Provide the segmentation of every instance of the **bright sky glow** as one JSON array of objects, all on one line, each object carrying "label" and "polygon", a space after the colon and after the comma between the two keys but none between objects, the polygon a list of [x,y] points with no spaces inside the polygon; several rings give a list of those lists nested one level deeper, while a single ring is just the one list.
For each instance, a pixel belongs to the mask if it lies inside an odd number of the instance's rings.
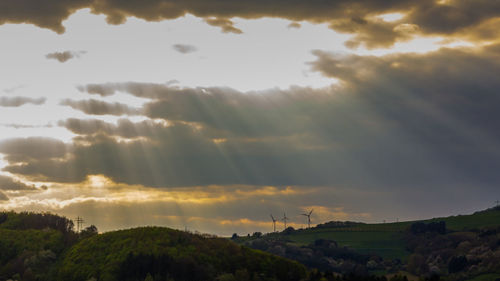
[{"label": "bright sky glow", "polygon": [[[497,182],[488,169],[495,166],[500,155],[497,129],[488,110],[498,101],[491,92],[499,90],[493,75],[499,71],[498,39],[489,25],[500,17],[486,18],[481,24],[447,30],[441,26],[452,26],[453,17],[439,17],[444,23],[421,24],[417,8],[368,11],[371,6],[362,15],[345,18],[342,12],[330,21],[323,15],[272,13],[274,17],[240,14],[228,18],[241,33],[222,32],[220,27],[208,24],[207,20],[190,14],[171,20],[149,21],[130,16],[124,24],[109,25],[105,15],[93,15],[88,8],[79,9],[62,22],[67,31],[60,34],[34,25],[5,23],[0,26],[0,157],[0,209],[51,211],[72,217],[83,216],[104,231],[149,223],[229,235],[235,232],[267,231],[272,227],[268,213],[286,213],[295,220],[289,225],[304,227],[300,213],[314,208],[313,224],[335,219],[378,222],[393,219],[393,211],[399,212],[399,219],[423,217],[452,210],[490,206],[484,200]],[[453,194],[454,201],[445,206],[433,201],[444,194]],[[95,84],[100,95],[84,90],[88,84]],[[431,203],[422,211],[415,198]],[[470,171],[479,166],[487,167],[480,171]],[[441,5],[450,5],[451,1],[440,1]]]}]

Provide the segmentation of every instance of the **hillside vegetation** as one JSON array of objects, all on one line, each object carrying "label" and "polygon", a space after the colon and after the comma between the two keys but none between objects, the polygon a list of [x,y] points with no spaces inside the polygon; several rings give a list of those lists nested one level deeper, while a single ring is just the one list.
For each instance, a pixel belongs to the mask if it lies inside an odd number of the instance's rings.
[{"label": "hillside vegetation", "polygon": [[81,241],[72,247],[65,256],[61,264],[59,280],[67,280],[84,281],[93,278],[104,281],[121,281],[144,280],[149,276],[155,280],[214,280],[218,279],[231,280],[303,280],[306,276],[306,271],[304,266],[277,256],[243,247],[221,238],[205,237],[171,229],[156,227],[145,227],[111,232],[89,238]]},{"label": "hillside vegetation", "polygon": [[51,214],[1,212],[0,217],[0,280],[34,281],[39,280],[81,281],[94,280],[104,281],[183,280],[257,280],[306,280],[308,272],[304,266],[294,261],[238,245],[225,239],[204,235],[200,235],[159,227],[147,227],[116,231],[99,234],[94,226],[90,226],[80,233],[73,232],[73,222],[66,218]]},{"label": "hillside vegetation", "polygon": [[[297,245],[308,245],[319,239],[333,240],[340,246],[344,246],[363,254],[375,254],[385,258],[406,260],[410,254],[406,247],[405,238],[405,233],[415,221],[406,221],[406,222],[371,224],[348,222],[332,222],[321,224],[314,228],[269,234],[268,237],[283,238]],[[451,231],[472,231],[484,228],[500,226],[500,208],[494,208],[468,215],[462,215],[439,218],[436,218],[420,221],[426,223],[442,221],[446,223],[446,228]],[[248,239],[244,237],[236,240],[242,243],[255,238]]]},{"label": "hillside vegetation", "polygon": [[160,227],[143,227],[98,234],[96,226],[88,227],[79,233],[74,233],[72,220],[52,214],[0,212],[0,280],[35,281],[137,281],[213,280],[226,281],[236,280],[247,281],[298,280],[311,281],[356,281],[451,280],[455,281],[482,280],[495,280],[500,277],[500,207],[468,215],[434,219],[421,221],[381,224],[368,224],[349,222],[329,222],[310,229],[296,230],[289,228],[282,232],[263,235],[259,233],[246,237],[233,237],[233,241],[208,235],[201,235]]},{"label": "hillside vegetation", "polygon": [[78,240],[78,235],[72,231],[73,223],[68,219],[58,216],[50,214],[20,213],[8,212],[0,212],[0,280],[6,280],[10,278],[14,280],[53,280],[56,272],[56,265],[57,261],[68,247]]},{"label": "hillside vegetation", "polygon": [[355,273],[365,274],[374,273],[383,274],[407,271],[415,275],[424,277],[441,276],[450,280],[466,280],[470,278],[484,278],[481,276],[496,276],[500,271],[500,208],[497,207],[469,215],[463,215],[418,221],[378,224],[369,224],[350,222],[330,222],[308,229],[296,230],[289,228],[281,232],[262,235],[258,233],[248,237],[233,237],[233,240],[245,245],[299,261],[308,266],[344,274]]}]

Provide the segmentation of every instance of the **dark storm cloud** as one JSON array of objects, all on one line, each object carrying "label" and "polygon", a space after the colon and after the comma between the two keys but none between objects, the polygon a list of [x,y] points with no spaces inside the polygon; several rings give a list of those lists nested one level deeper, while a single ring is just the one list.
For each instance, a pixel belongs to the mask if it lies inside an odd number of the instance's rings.
[{"label": "dark storm cloud", "polygon": [[10,177],[6,176],[0,175],[0,190],[12,190],[16,191],[23,190],[33,190],[34,188],[33,186],[29,186],[21,182],[17,181],[16,181]]},{"label": "dark storm cloud", "polygon": [[[500,69],[500,53],[497,45],[486,47],[480,51],[465,49],[444,49],[426,54],[397,54],[380,57],[348,56],[339,56],[319,51],[314,52],[319,59],[311,64],[317,70],[328,76],[340,79],[346,91],[360,96],[392,119],[410,126],[418,135],[436,139],[434,133],[454,130],[458,133],[471,134],[471,132],[481,132],[488,135],[488,139],[498,141],[500,125],[496,120],[496,108],[500,103],[498,92],[500,82],[495,78]],[[449,142],[459,142],[464,139],[460,138]],[[428,126],[418,125],[418,122],[422,122]],[[448,138],[453,136],[447,133]]]},{"label": "dark storm cloud", "polygon": [[[93,94],[100,94],[106,96],[119,92],[126,92],[134,96],[151,99],[141,110],[144,115],[151,118],[159,118],[172,121],[200,123],[206,129],[221,136],[236,136],[245,137],[301,135],[315,129],[317,123],[323,122],[324,114],[328,115],[333,108],[339,113],[344,112],[352,106],[344,98],[335,96],[330,89],[316,90],[295,87],[288,90],[274,90],[244,93],[228,88],[217,87],[209,88],[184,88],[172,87],[167,85],[129,82],[130,83],[113,83],[98,85],[92,84],[85,87]],[[360,125],[367,121],[366,117],[360,116],[352,119],[353,123]],[[332,126],[344,127],[342,119],[330,120]],[[339,138],[342,137],[339,131]]]},{"label": "dark storm cloud", "polygon": [[176,44],[174,45],[173,46],[174,50],[183,54],[187,54],[189,53],[196,52],[197,50],[197,48],[195,46],[183,44]]},{"label": "dark storm cloud", "polygon": [[114,102],[116,103],[111,103],[97,100],[93,99],[85,100],[81,100],[77,101],[69,99],[65,99],[59,104],[69,106],[74,109],[81,111],[87,114],[96,115],[115,115],[119,116],[124,115],[135,115],[139,114],[139,111],[125,104]]},{"label": "dark storm cloud", "polygon": [[[59,124],[79,135],[65,160],[48,158],[23,161],[13,158],[11,149],[1,149],[9,162],[6,171],[40,180],[78,182],[93,174],[103,174],[117,182],[159,187],[188,186],[219,184],[332,186],[354,186],[379,189],[408,188],[432,189],[441,186],[471,186],[491,190],[500,183],[500,123],[498,90],[500,82],[495,75],[500,72],[500,47],[492,45],[481,50],[465,49],[443,49],[427,54],[400,54],[378,57],[342,56],[316,51],[317,60],[311,64],[314,69],[341,81],[339,85],[323,89],[296,88],[243,93],[229,88],[180,88],[165,84],[132,83],[114,83],[84,86],[80,89],[105,96],[120,93],[150,99],[141,110],[142,114],[153,119],[165,119],[163,123],[148,121],[135,123],[124,120],[111,124],[95,120],[66,120]],[[120,141],[128,137],[133,141]]]},{"label": "dark storm cloud", "polygon": [[86,51],[77,51],[79,52],[71,51],[66,51],[62,52],[56,52],[50,53],[45,56],[47,59],[51,59],[56,60],[62,63],[74,58],[78,58],[82,55],[86,53]]},{"label": "dark storm cloud", "polygon": [[449,34],[456,32],[466,27],[474,26],[486,20],[500,17],[500,1],[482,0],[469,1],[467,0],[452,0],[445,4],[429,3],[424,3],[417,5],[413,5],[414,9],[409,17],[409,21],[416,23],[423,29],[430,33]]},{"label": "dark storm cloud", "polygon": [[[37,178],[41,175],[55,181],[62,182],[79,182],[84,180],[88,174],[103,174],[117,181],[152,186],[174,186],[195,185],[213,181],[226,181],[224,174],[228,172],[228,166],[221,154],[217,152],[217,147],[210,141],[197,135],[196,130],[187,126],[172,126],[156,132],[159,135],[151,140],[141,140],[133,142],[119,142],[109,137],[99,135],[94,138],[88,137],[84,140],[91,145],[76,145],[71,157],[66,161],[53,160],[41,161],[32,161],[25,164],[8,166],[5,170],[24,175],[28,177]],[[234,175],[229,178],[234,179]]]},{"label": "dark storm cloud", "polygon": [[[319,0],[301,1],[296,0],[290,1],[279,0],[269,1],[260,0],[254,1],[204,0],[175,1],[171,0],[153,0],[145,2],[140,0],[81,0],[73,1],[51,0],[9,0],[0,2],[0,23],[31,23],[41,27],[48,28],[60,33],[64,31],[61,22],[77,9],[90,8],[93,13],[106,15],[108,23],[120,24],[126,21],[127,17],[136,17],[150,21],[158,21],[178,18],[186,14],[191,14],[206,19],[207,23],[221,27],[224,32],[242,33],[234,27],[231,18],[235,17],[254,19],[267,17],[280,18],[296,21],[303,21],[327,23],[335,30],[352,34],[354,38],[347,45],[353,47],[364,45],[371,47],[388,47],[398,40],[405,40],[416,34],[436,34],[445,36],[458,35],[483,40],[497,40],[494,20],[500,18],[500,2],[489,0],[470,1],[466,0],[437,1],[433,0],[350,0],[328,1]],[[400,20],[388,23],[376,18],[378,14],[401,12],[407,15]],[[474,27],[487,24],[487,29],[494,32],[482,32]]]},{"label": "dark storm cloud", "polygon": [[62,0],[2,0],[0,3],[0,24],[11,23],[26,23],[33,24],[40,27],[50,29],[58,33],[63,33],[65,29],[61,22],[78,9],[89,7],[93,1],[91,0],[74,0],[70,1]]},{"label": "dark storm cloud", "polygon": [[28,104],[40,105],[45,103],[46,102],[46,98],[42,97],[43,98],[39,98],[19,97],[0,97],[0,107],[19,107],[23,105]]}]

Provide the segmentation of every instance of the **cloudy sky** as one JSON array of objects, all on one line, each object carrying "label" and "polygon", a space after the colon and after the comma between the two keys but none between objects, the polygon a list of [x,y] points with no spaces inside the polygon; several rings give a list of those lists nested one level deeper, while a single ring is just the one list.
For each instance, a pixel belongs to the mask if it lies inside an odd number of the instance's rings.
[{"label": "cloudy sky", "polygon": [[310,1],[140,0],[4,0],[0,4],[0,209],[22,211],[49,211],[73,218],[80,216],[103,231],[142,225],[159,225],[224,235],[272,231],[271,214],[280,218],[285,211],[294,227],[304,227],[307,221],[300,214],[313,209],[312,224],[335,220],[375,222],[415,219],[467,213],[493,206],[500,194],[500,1],[491,0],[366,0]]}]

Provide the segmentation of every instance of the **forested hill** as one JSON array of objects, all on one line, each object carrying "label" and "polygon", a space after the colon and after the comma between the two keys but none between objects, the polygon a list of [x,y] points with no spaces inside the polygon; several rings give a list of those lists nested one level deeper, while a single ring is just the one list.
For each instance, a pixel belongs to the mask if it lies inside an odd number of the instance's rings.
[{"label": "forested hill", "polygon": [[148,280],[216,280],[280,280],[300,280],[306,277],[305,267],[295,262],[266,253],[240,246],[226,239],[197,235],[161,227],[142,227],[105,233],[81,241],[75,245],[67,252],[62,260],[59,276],[60,280],[87,280],[92,277],[98,280],[108,281]]},{"label": "forested hill", "polygon": [[0,280],[16,280],[23,281],[46,280],[76,281],[99,280],[107,281],[158,280],[300,280],[306,279],[306,269],[302,264],[273,255],[238,245],[226,239],[194,234],[160,227],[144,227],[98,234],[95,228],[88,228],[80,234],[73,232],[73,223],[68,219],[50,214],[22,213],[0,213]]}]

